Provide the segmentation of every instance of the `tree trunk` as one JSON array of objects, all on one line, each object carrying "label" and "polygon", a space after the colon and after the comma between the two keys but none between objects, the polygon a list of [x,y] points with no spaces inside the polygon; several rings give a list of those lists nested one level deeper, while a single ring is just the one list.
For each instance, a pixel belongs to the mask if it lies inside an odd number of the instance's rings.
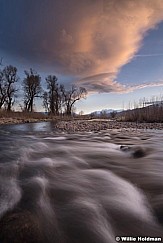
[{"label": "tree trunk", "polygon": [[12,99],[10,98],[7,105],[7,111],[11,111],[11,109]]}]

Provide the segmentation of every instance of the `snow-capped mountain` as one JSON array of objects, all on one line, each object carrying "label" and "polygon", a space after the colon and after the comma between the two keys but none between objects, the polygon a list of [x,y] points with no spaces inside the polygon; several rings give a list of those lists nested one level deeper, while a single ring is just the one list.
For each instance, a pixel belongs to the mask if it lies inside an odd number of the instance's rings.
[{"label": "snow-capped mountain", "polygon": [[123,111],[122,109],[117,110],[111,109],[102,109],[104,110],[96,111],[92,112],[91,114],[99,115],[104,114],[108,114],[108,115],[113,112],[118,112],[116,113]]}]

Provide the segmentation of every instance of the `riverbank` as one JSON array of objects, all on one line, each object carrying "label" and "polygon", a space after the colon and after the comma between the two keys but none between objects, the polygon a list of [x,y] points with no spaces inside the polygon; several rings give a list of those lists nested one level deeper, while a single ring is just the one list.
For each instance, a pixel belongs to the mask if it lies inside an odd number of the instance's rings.
[{"label": "riverbank", "polygon": [[28,123],[41,122],[52,121],[53,119],[53,117],[50,117],[44,114],[45,113],[37,112],[31,112],[33,113],[25,112],[19,112],[9,111],[11,112],[6,111],[2,110],[4,111],[0,111],[0,125],[9,124],[19,124]]},{"label": "riverbank", "polygon": [[9,124],[17,124],[30,123],[41,122],[45,122],[52,121],[52,119],[50,118],[40,118],[42,119],[38,118],[23,118],[19,117],[21,118],[0,118],[0,125]]},{"label": "riverbank", "polygon": [[57,122],[56,127],[58,130],[68,132],[82,132],[97,131],[111,129],[125,129],[129,130],[129,129],[133,130],[138,129],[152,129],[163,130],[163,123],[146,123],[126,122],[121,122],[101,119],[95,120],[97,119],[94,119],[90,120],[85,120],[61,121]]},{"label": "riverbank", "polygon": [[47,122],[51,122],[55,121],[57,130],[64,132],[87,132],[104,130],[111,129],[125,129],[129,130],[129,129],[133,130],[138,129],[152,129],[163,130],[163,123],[146,123],[126,122],[122,122],[110,120],[102,119],[96,119],[84,120],[80,119],[72,120],[68,120],[56,119],[48,117],[41,118],[37,117],[38,118],[26,117],[25,118],[19,117],[9,117],[5,118],[1,117],[0,120],[0,125],[9,124],[21,124],[26,123]]}]

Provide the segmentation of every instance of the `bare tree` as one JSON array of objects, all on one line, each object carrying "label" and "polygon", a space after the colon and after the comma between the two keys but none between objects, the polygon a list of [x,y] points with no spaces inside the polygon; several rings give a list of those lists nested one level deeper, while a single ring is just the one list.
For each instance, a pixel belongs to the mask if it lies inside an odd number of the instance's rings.
[{"label": "bare tree", "polygon": [[[4,104],[6,96],[6,94],[4,85],[3,74],[3,73],[0,69],[0,110]],[[2,66],[2,60],[4,59],[0,58],[0,66]]]},{"label": "bare tree", "polygon": [[17,68],[11,65],[9,65],[4,68],[1,73],[1,94],[2,100],[5,104],[8,111],[11,111],[11,107],[12,107],[15,101],[15,98],[17,90],[15,84],[18,80],[19,79],[17,75]]},{"label": "bare tree", "polygon": [[6,89],[3,76],[3,71],[0,71],[0,109],[1,109],[5,102],[6,98]]},{"label": "bare tree", "polygon": [[46,91],[44,94],[44,107],[48,108],[48,110],[51,114],[58,115],[60,115],[59,114],[61,107],[61,95],[59,86],[57,81],[58,81],[57,77],[54,75],[50,75],[46,78],[48,94]]},{"label": "bare tree", "polygon": [[82,109],[79,113],[79,116],[83,116],[84,115],[84,111]]},{"label": "bare tree", "polygon": [[25,71],[26,78],[25,78],[23,82],[24,94],[24,100],[25,110],[29,112],[33,112],[34,99],[37,97],[40,97],[42,89],[41,88],[41,77],[32,69],[29,70],[31,71]]},{"label": "bare tree", "polygon": [[81,87],[79,88],[74,85],[72,85],[70,90],[66,91],[63,85],[61,85],[61,89],[63,101],[65,106],[65,111],[66,115],[70,116],[72,114],[72,110],[73,108],[75,103],[81,99],[86,98],[86,96],[87,92],[85,88]]},{"label": "bare tree", "polygon": [[1,56],[0,60],[0,64],[2,67],[3,58]]},{"label": "bare tree", "polygon": [[116,117],[117,113],[117,111],[114,111],[110,112],[111,119],[112,117],[114,119]]},{"label": "bare tree", "polygon": [[48,94],[49,93],[45,92],[43,94],[43,107],[45,108],[45,112],[49,112],[49,105]]}]

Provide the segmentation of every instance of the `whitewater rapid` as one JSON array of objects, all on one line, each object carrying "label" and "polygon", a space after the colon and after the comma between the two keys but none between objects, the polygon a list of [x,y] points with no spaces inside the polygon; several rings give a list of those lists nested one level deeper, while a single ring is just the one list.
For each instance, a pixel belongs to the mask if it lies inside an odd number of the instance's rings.
[{"label": "whitewater rapid", "polygon": [[163,237],[163,131],[145,131],[109,130],[98,132],[89,132],[72,134],[58,133],[51,123],[42,123],[40,124],[32,124],[5,126],[0,126],[0,242],[71,243],[109,243],[116,242],[116,236]]}]

